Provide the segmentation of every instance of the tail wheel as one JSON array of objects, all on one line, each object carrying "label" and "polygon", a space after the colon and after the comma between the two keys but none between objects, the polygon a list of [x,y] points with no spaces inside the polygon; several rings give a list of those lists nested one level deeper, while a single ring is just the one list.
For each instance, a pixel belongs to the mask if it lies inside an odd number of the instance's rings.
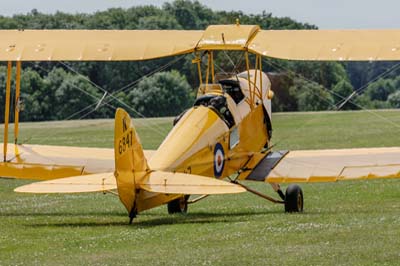
[{"label": "tail wheel", "polygon": [[167,208],[168,206],[168,213],[170,214],[179,213],[183,214],[187,213],[188,205],[188,200],[189,196],[187,195],[185,196],[183,196],[168,203]]},{"label": "tail wheel", "polygon": [[285,197],[285,212],[302,212],[303,210],[303,194],[302,190],[299,185],[293,184],[291,186],[290,184],[286,190]]}]

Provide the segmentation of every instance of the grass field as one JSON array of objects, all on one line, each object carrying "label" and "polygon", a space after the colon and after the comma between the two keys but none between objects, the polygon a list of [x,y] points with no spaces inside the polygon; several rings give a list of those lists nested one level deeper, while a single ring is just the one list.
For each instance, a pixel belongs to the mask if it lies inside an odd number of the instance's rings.
[{"label": "grass field", "polygon": [[[282,206],[269,203],[248,193],[238,195],[214,196],[189,206],[189,214],[168,216],[165,205],[140,214],[133,225],[128,225],[128,216],[116,196],[97,194],[65,195],[23,195],[14,193],[13,189],[27,181],[0,179],[0,265],[400,265],[400,180],[376,180],[360,182],[344,182],[332,184],[307,184],[302,186],[305,194],[305,212],[300,214],[284,214]],[[273,114],[275,149],[302,149],[391,146],[400,146],[400,111],[381,111],[376,113],[391,123],[367,112],[313,113],[293,113]],[[113,135],[113,120],[95,120],[22,124],[21,138],[30,143],[108,147],[112,147]],[[139,120],[134,121],[145,148],[156,148],[170,128],[172,118]],[[252,187],[273,194],[267,184],[249,183]]]}]

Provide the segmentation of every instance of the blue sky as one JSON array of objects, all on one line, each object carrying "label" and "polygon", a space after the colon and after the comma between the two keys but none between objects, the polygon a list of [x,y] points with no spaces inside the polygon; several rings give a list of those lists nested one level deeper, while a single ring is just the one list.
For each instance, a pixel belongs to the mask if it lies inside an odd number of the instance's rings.
[{"label": "blue sky", "polygon": [[[271,12],[276,16],[288,16],[302,22],[308,22],[316,25],[323,29],[335,29],[386,28],[400,28],[400,1],[396,0],[363,0],[333,0],[329,1],[323,0],[248,0],[244,1],[224,0],[201,0],[200,2],[216,10],[240,10],[246,13],[260,13],[264,10]],[[151,4],[161,6],[164,1],[160,0],[70,0],[12,0],[0,0],[0,14],[8,16],[18,13],[26,13],[35,8],[42,12],[49,13],[53,13],[58,10],[72,13],[81,12],[90,13],[100,10],[104,10],[111,7],[127,7]]]}]

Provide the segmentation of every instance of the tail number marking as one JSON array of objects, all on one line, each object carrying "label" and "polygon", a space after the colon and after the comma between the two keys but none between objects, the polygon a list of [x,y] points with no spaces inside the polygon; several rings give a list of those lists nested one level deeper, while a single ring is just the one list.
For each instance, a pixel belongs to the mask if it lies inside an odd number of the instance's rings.
[{"label": "tail number marking", "polygon": [[131,130],[125,134],[119,141],[119,148],[118,146],[119,155],[120,155],[130,148],[132,147],[133,143],[133,131]]}]

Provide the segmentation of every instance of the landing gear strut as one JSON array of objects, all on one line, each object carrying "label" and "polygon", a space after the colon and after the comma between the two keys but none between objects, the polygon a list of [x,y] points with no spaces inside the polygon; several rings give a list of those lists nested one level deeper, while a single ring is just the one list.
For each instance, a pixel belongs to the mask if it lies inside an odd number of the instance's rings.
[{"label": "landing gear strut", "polygon": [[187,213],[188,204],[188,200],[189,196],[187,195],[185,195],[168,203],[167,207],[168,209],[168,213],[171,214],[179,213],[183,214]]},{"label": "landing gear strut", "polygon": [[289,185],[286,190],[286,192],[284,195],[282,191],[278,186],[276,190],[276,191],[282,200],[278,200],[266,195],[259,192],[235,180],[231,180],[231,182],[240,186],[246,189],[247,191],[252,193],[258,196],[270,201],[274,203],[284,204],[285,208],[285,212],[302,212],[303,210],[303,194],[302,190],[299,185],[293,184]]},{"label": "landing gear strut", "polygon": [[277,192],[280,197],[284,202],[285,199],[285,195],[280,188],[279,190],[278,188]]}]

